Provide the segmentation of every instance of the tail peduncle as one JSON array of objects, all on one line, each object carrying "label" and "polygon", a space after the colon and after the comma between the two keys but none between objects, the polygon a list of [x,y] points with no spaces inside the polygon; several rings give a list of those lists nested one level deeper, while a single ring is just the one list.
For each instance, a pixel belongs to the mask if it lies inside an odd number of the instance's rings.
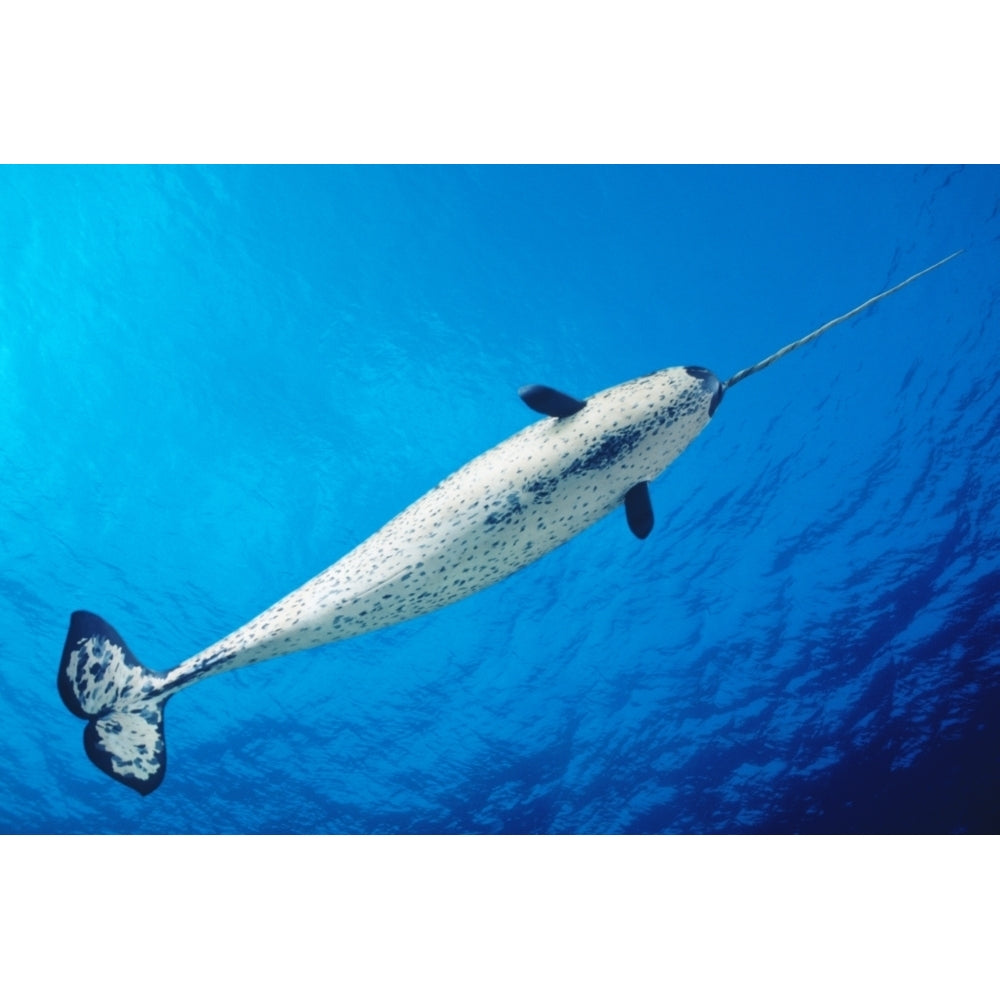
[{"label": "tail peduncle", "polygon": [[964,251],[959,250],[934,264],[914,274],[893,287],[876,295],[848,312],[828,322],[802,338],[787,345],[772,355],[753,365],[736,373],[724,383],[723,388],[727,390],[737,383],[769,366],[792,351],[814,340],[833,327],[853,317],[951,260]]}]

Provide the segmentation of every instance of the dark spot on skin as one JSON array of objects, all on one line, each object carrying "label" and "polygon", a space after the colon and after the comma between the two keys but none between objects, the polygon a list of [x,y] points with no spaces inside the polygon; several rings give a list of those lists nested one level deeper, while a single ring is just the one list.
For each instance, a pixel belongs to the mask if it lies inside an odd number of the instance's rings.
[{"label": "dark spot on skin", "polygon": [[526,492],[532,494],[535,501],[537,502],[546,500],[555,490],[559,482],[559,477],[546,477],[529,483],[525,488]]},{"label": "dark spot on skin", "polygon": [[643,437],[642,427],[633,426],[601,438],[585,455],[571,463],[563,473],[563,478],[584,472],[607,468],[622,456],[631,452]]},{"label": "dark spot on skin", "polygon": [[502,511],[498,511],[491,514],[486,518],[485,523],[492,526],[508,523],[522,513],[524,509],[520,502],[520,496],[516,493],[510,493],[506,499],[506,506]]}]

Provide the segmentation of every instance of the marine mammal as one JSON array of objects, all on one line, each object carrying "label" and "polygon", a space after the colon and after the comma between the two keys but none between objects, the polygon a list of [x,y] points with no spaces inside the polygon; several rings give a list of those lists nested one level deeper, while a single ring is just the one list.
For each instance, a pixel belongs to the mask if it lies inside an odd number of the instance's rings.
[{"label": "marine mammal", "polygon": [[628,525],[637,538],[647,538],[654,524],[648,485],[694,440],[715,413],[727,389],[953,258],[954,253],[723,382],[707,368],[688,366],[666,368],[604,390],[582,400],[546,386],[530,385],[519,390],[524,403],[545,416],[458,469],[333,565],[207,649],[164,672],[145,668],[110,624],[88,611],[73,612],[58,672],[58,691],[69,710],[86,721],[84,747],[92,762],[112,778],[146,795],[161,784],[167,767],[163,709],[177,692],[215,674],[393,625],[439,609],[496,583],[566,542],[623,504]]}]

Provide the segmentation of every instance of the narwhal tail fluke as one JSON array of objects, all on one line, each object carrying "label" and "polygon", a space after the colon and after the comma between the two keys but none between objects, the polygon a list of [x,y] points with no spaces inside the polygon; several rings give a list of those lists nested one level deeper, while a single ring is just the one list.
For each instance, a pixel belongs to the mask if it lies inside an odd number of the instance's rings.
[{"label": "narwhal tail fluke", "polygon": [[723,385],[723,390],[727,390],[737,383],[769,366],[787,354],[811,342],[832,328],[850,319],[930,272],[938,268],[965,251],[958,250],[945,258],[914,274],[892,287],[874,296],[848,312],[830,321],[798,340],[791,343],[759,362],[734,374]]},{"label": "narwhal tail fluke", "polygon": [[58,689],[63,701],[72,713],[88,721],[84,734],[84,746],[89,759],[109,776],[145,795],[155,790],[163,780],[166,764],[163,711],[168,695],[157,695],[155,681],[160,675],[144,667],[134,656],[116,630],[97,615],[83,610],[72,614],[58,674]]}]

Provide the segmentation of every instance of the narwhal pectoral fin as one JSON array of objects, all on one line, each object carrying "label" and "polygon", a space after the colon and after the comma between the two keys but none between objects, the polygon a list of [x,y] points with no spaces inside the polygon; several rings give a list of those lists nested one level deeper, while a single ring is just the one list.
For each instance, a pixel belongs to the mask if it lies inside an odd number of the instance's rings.
[{"label": "narwhal pectoral fin", "polygon": [[630,529],[637,538],[644,539],[650,534],[654,524],[654,516],[647,482],[641,482],[630,489],[625,496],[626,519]]},{"label": "narwhal pectoral fin", "polygon": [[586,402],[580,400],[549,387],[535,384],[522,387],[518,390],[519,396],[531,409],[548,416],[559,418],[570,416],[578,412],[586,406]]}]

